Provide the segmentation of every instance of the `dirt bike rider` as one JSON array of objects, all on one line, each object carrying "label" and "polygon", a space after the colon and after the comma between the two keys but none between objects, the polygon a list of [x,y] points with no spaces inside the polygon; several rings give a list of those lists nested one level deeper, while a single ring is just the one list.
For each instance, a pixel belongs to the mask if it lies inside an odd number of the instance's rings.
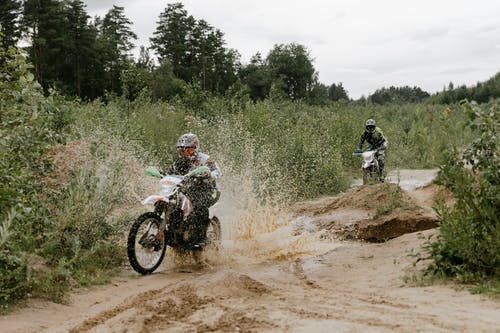
[{"label": "dirt bike rider", "polygon": [[199,140],[196,134],[191,133],[187,133],[180,136],[177,142],[178,157],[164,174],[177,175],[185,175],[200,166],[207,166],[211,173],[198,174],[194,176],[184,179],[183,184],[180,191],[190,199],[193,206],[193,210],[187,217],[197,230],[196,234],[201,236],[193,241],[192,248],[203,248],[206,244],[206,234],[209,223],[209,207],[216,203],[219,199],[220,193],[217,188],[216,181],[222,174],[215,160],[208,155],[199,151]]},{"label": "dirt bike rider", "polygon": [[368,150],[376,150],[375,158],[377,159],[379,166],[379,171],[378,175],[381,182],[384,182],[383,171],[385,164],[385,151],[388,145],[388,142],[384,136],[382,130],[376,126],[376,123],[374,119],[368,119],[365,124],[365,130],[361,136],[360,141],[356,150],[355,149],[355,153],[361,153],[363,145],[365,141],[369,144]]}]

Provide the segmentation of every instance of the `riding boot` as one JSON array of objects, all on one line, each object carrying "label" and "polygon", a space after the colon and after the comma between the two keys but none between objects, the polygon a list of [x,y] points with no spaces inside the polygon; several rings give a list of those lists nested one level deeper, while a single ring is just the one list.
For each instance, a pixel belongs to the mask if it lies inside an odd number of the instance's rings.
[{"label": "riding boot", "polygon": [[380,155],[378,159],[379,168],[378,169],[378,174],[379,180],[382,184],[385,180],[384,173],[385,160],[383,155]]},{"label": "riding boot", "polygon": [[204,207],[196,207],[195,210],[194,222],[196,223],[194,239],[193,248],[200,249],[204,248],[207,244],[207,233],[209,222],[210,222],[209,217],[209,213],[208,208]]}]

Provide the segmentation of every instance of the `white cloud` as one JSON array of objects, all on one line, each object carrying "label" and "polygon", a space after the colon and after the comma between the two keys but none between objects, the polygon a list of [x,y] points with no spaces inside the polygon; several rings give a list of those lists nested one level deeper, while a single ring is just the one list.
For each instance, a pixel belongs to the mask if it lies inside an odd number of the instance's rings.
[{"label": "white cloud", "polygon": [[[416,85],[429,92],[439,91],[450,82],[469,85],[488,79],[500,70],[500,1],[480,0],[422,0],[415,2],[392,0],[365,1],[359,0],[310,0],[306,1],[290,0],[181,0],[190,15],[207,22],[224,33],[227,47],[237,49],[246,63],[257,51],[265,56],[275,44],[300,43],[309,48],[321,81],[326,84],[342,82],[352,98],[372,93],[378,88],[394,85]],[[134,23],[133,29],[139,37],[138,45],[148,46],[160,14],[171,1],[157,0],[119,0],[113,1],[85,0],[91,15],[103,15],[114,4],[125,7],[125,13]]]}]

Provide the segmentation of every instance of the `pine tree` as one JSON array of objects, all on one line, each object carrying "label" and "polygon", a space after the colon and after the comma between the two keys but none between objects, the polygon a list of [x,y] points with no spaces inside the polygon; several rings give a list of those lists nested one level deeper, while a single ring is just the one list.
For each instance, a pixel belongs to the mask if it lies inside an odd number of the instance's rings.
[{"label": "pine tree", "polygon": [[24,3],[24,8],[22,26],[32,44],[28,48],[29,59],[35,66],[35,77],[46,91],[49,87],[58,86],[64,64],[60,61],[53,61],[57,59],[61,60],[62,53],[65,47],[65,33],[68,27],[65,17],[63,4],[55,0],[26,0]]},{"label": "pine tree", "polygon": [[21,30],[19,24],[19,18],[21,11],[21,0],[3,0],[0,3],[0,21],[1,29],[3,33],[3,46],[6,50],[10,46],[15,46],[21,34]]},{"label": "pine tree", "polygon": [[182,3],[167,4],[166,9],[160,15],[156,30],[154,33],[154,37],[150,38],[151,44],[151,49],[155,50],[161,63],[168,60],[172,64],[174,73],[176,77],[184,80],[189,83],[192,77],[191,66],[194,60],[194,55],[188,52],[189,46],[196,49],[196,42],[197,38],[192,35],[195,22],[194,18],[188,15]]},{"label": "pine tree", "polygon": [[97,32],[95,28],[89,24],[89,16],[85,10],[85,4],[80,0],[73,0],[68,2],[65,10],[68,21],[68,29],[66,32],[65,55],[65,61],[66,69],[63,75],[65,83],[70,87],[71,92],[81,97],[86,97],[95,98],[102,92],[95,91],[99,86],[96,81],[96,77],[99,77],[100,68],[97,55],[96,42]]},{"label": "pine tree", "polygon": [[232,85],[237,79],[237,71],[239,64],[239,55],[236,51],[226,49],[223,34],[220,30],[216,29],[203,20],[197,21],[187,13],[182,3],[169,4],[161,15],[153,38],[150,39],[152,44],[151,49],[155,50],[161,63],[168,61],[172,66],[174,75],[185,82],[197,84],[204,90],[222,93]]},{"label": "pine tree", "polygon": [[121,85],[120,81],[121,71],[129,67],[127,63],[131,61],[131,56],[130,52],[134,46],[132,40],[136,40],[137,36],[130,28],[131,22],[124,14],[124,7],[114,6],[105,16],[103,20],[95,20],[98,26],[99,32],[98,40],[102,62],[105,72],[105,76],[106,82],[105,86],[106,90],[114,92],[121,93]]}]

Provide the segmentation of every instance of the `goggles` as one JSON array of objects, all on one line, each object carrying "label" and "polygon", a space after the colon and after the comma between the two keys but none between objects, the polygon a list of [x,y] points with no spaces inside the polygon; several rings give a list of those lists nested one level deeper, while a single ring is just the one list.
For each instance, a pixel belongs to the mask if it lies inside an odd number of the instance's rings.
[{"label": "goggles", "polygon": [[195,148],[191,147],[177,147],[180,155],[185,156],[194,156],[195,154]]}]

